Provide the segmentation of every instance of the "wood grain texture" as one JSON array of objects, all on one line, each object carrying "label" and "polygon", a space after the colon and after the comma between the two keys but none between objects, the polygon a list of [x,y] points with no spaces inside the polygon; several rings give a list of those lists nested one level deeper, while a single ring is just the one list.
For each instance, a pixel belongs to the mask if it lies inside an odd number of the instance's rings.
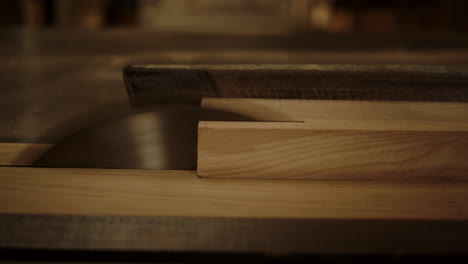
[{"label": "wood grain texture", "polygon": [[273,64],[257,65],[134,65],[124,68],[124,78],[133,108],[160,102],[189,100],[200,99],[204,97],[240,98],[335,100],[367,100],[390,101],[437,101],[468,102],[467,89],[468,79],[466,73],[466,66],[392,65],[378,65],[288,64],[284,65]]},{"label": "wood grain texture", "polygon": [[383,219],[468,220],[468,182],[350,181],[310,181],[203,179],[198,178],[195,171],[110,170],[92,169],[4,168],[0,169],[0,213],[35,214],[104,215],[180,216],[191,217],[249,217],[264,218],[365,219]]},{"label": "wood grain texture", "polygon": [[0,143],[0,166],[29,166],[33,164],[35,160],[51,147],[51,144],[31,143]]},{"label": "wood grain texture", "polygon": [[361,101],[339,100],[315,100],[271,99],[223,98],[203,98],[202,103],[202,109],[214,109],[236,113],[261,121],[303,122],[305,127],[312,129],[335,130],[410,131],[461,131],[468,132],[468,103],[448,102],[407,102],[385,101]]},{"label": "wood grain texture", "polygon": [[422,180],[468,179],[468,165],[466,161],[468,154],[468,132],[461,132],[354,130],[334,130],[312,129],[304,123],[272,122],[218,122],[208,121],[199,123],[198,144],[198,175],[202,177],[225,178],[271,178],[294,179],[372,179],[385,180],[418,179]]},{"label": "wood grain texture", "polygon": [[468,104],[448,102],[393,102],[359,101],[305,100],[204,98],[202,102],[202,109],[216,109],[233,112],[258,120],[276,122],[199,122],[198,173],[203,177],[266,178],[341,179],[385,179],[390,180],[411,178],[468,179],[466,158],[468,154]]}]

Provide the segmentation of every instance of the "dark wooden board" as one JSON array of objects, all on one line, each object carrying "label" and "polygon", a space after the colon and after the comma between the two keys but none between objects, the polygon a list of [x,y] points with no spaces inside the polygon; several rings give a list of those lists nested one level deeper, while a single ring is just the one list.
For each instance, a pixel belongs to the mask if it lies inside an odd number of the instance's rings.
[{"label": "dark wooden board", "polygon": [[[157,257],[163,256],[177,258],[186,257],[192,260],[193,256],[226,260],[241,256],[256,259],[330,256],[382,256],[393,257],[461,255],[468,255],[468,221],[385,220],[287,219],[198,218],[182,217],[93,216],[37,215],[17,215],[1,214],[0,219],[0,259],[10,256],[14,253],[67,252],[69,258],[82,254],[87,253],[91,259],[107,252],[111,257],[126,253],[135,258],[139,255]],[[54,254],[45,254],[52,259]]]},{"label": "dark wooden board", "polygon": [[349,35],[327,34],[269,35],[252,35],[180,34],[121,29],[96,31],[47,29],[28,30],[22,29],[0,30],[0,83],[0,142],[27,142],[56,143],[78,130],[117,116],[125,115],[130,111],[128,99],[122,78],[122,69],[128,64],[173,64],[178,65],[207,64],[385,64],[467,65],[468,60],[468,37],[460,34],[363,34]]},{"label": "dark wooden board", "polygon": [[188,100],[198,100],[203,97],[244,98],[316,99],[335,100],[374,100],[397,101],[451,101],[464,102],[468,101],[468,66],[458,66],[368,65],[315,65],[195,65],[191,66],[173,65],[140,65],[130,66],[124,69],[124,76],[128,92],[133,106]]}]

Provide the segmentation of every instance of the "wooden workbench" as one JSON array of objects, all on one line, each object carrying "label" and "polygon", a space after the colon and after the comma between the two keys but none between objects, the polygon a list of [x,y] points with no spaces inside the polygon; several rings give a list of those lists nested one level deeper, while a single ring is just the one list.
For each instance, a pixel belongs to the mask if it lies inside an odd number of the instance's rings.
[{"label": "wooden workbench", "polygon": [[0,248],[4,254],[13,254],[27,250],[34,256],[44,256],[43,250],[68,253],[74,257],[91,248],[94,253],[124,251],[128,253],[149,252],[157,254],[194,253],[199,255],[217,253],[228,259],[233,256],[260,257],[334,254],[339,255],[365,254],[391,256],[395,254],[437,256],[448,254],[468,254],[468,182],[412,181],[380,182],[376,181],[239,180],[201,179],[192,171],[111,170],[83,169],[12,168],[4,167],[0,169]]}]

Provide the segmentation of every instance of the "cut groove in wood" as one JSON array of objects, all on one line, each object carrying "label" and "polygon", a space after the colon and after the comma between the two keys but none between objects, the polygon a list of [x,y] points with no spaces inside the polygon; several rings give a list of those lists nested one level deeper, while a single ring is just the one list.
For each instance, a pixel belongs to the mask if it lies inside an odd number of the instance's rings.
[{"label": "cut groove in wood", "polygon": [[402,131],[468,131],[468,103],[442,102],[417,102],[353,101],[325,100],[290,100],[280,99],[204,98],[202,102],[202,108],[221,110],[241,114],[262,121],[288,121],[303,122],[309,127],[315,129],[346,130],[379,130],[386,131],[391,130]]},{"label": "cut groove in wood", "polygon": [[202,103],[202,107],[208,109],[212,108],[237,113],[263,122],[222,122],[200,121],[199,126],[198,159],[198,174],[202,177],[243,178],[341,179],[468,179],[468,103],[347,101],[252,99],[205,98]]}]

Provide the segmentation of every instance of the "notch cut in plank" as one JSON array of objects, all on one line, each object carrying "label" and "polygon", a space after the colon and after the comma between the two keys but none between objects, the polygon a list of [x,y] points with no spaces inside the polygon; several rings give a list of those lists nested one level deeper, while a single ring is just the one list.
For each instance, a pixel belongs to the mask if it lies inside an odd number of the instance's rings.
[{"label": "notch cut in plank", "polygon": [[380,181],[307,181],[303,180],[285,181],[258,179],[245,180],[231,179],[199,179],[194,171],[78,169],[20,168],[0,167],[0,213],[31,214],[94,215],[121,215],[204,217],[327,219],[380,219],[395,220],[399,219],[442,220],[468,220],[468,182]]},{"label": "notch cut in plank", "polygon": [[202,103],[202,109],[214,109],[236,113],[261,121],[285,121],[304,122],[306,126],[314,129],[337,130],[378,130],[387,131],[391,130],[398,131],[463,131],[468,132],[468,103],[442,102],[433,102],[357,101],[321,100],[295,100],[277,99],[203,98]]},{"label": "notch cut in plank", "polygon": [[434,179],[468,180],[468,132],[418,131],[346,130],[334,130],[312,129],[306,124],[283,122],[231,122],[201,121],[199,125],[198,138],[198,175],[202,177],[223,178],[270,178],[293,179],[375,179],[383,180]]},{"label": "notch cut in plank", "polygon": [[0,166],[31,166],[34,162],[39,157],[52,146],[52,144],[34,143],[0,143]]}]

